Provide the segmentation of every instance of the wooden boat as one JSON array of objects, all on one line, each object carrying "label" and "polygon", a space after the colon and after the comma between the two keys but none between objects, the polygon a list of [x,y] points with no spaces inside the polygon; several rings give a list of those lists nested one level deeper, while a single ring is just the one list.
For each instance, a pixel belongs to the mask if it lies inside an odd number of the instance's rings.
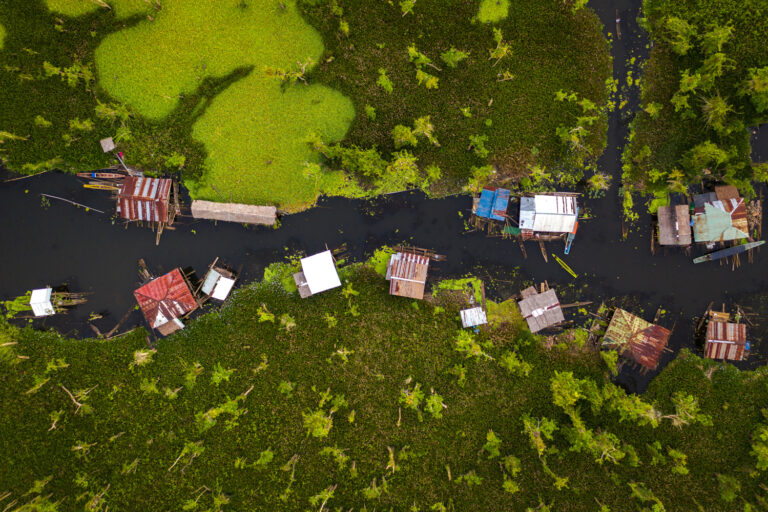
[{"label": "wooden boat", "polygon": [[82,172],[77,174],[77,176],[83,178],[108,179],[121,179],[125,178],[125,174],[120,173],[108,172]]},{"label": "wooden boat", "polygon": [[[576,233],[578,229],[578,219],[575,224],[572,232],[567,235],[565,248],[564,253],[565,255],[569,255],[572,244],[575,238]],[[577,220],[579,211],[577,206],[576,210]]]},{"label": "wooden boat", "polygon": [[745,252],[751,249],[765,244],[765,241],[756,241],[719,250],[714,252],[694,259],[693,262],[696,264],[709,261],[713,261]]}]

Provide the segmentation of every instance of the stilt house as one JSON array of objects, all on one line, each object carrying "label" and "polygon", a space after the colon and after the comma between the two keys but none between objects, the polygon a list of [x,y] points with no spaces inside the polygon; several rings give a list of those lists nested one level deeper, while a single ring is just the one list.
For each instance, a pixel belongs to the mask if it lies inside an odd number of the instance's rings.
[{"label": "stilt house", "polygon": [[616,349],[621,356],[641,366],[646,370],[655,370],[669,339],[671,332],[667,329],[658,325],[650,323],[622,309],[617,308],[606,330],[602,343],[603,347]]},{"label": "stilt house", "polygon": [[746,338],[747,334],[745,324],[730,322],[730,315],[724,312],[710,311],[709,316],[709,321],[707,326],[705,354],[707,358],[741,361],[749,350],[749,343]]},{"label": "stilt house", "polygon": [[120,218],[142,224],[146,223],[157,231],[156,243],[159,244],[159,240],[164,227],[172,225],[179,210],[178,195],[174,181],[170,179],[152,178],[132,176],[127,176],[120,183],[117,193],[117,212]]},{"label": "stilt house", "polygon": [[301,298],[304,298],[341,286],[340,281],[333,256],[330,250],[329,250],[301,259],[301,263],[302,271],[294,274],[293,276]]},{"label": "stilt house", "polygon": [[429,256],[403,250],[392,255],[387,268],[386,278],[390,283],[390,294],[392,295],[412,298],[421,300],[423,299],[429,264],[430,260]]},{"label": "stilt house", "polygon": [[149,325],[165,336],[185,327],[181,320],[198,308],[199,304],[195,298],[188,279],[179,268],[151,281],[134,292],[135,297]]},{"label": "stilt house", "polygon": [[522,300],[518,304],[522,316],[527,322],[531,332],[535,333],[563,322],[565,319],[558,298],[554,289],[548,289],[540,293],[533,286],[521,291]]},{"label": "stilt house", "polygon": [[715,191],[694,196],[693,232],[695,241],[703,243],[713,243],[744,239],[749,237],[749,228],[745,200],[739,196],[737,189],[732,186],[717,186]]},{"label": "stilt house", "polygon": [[692,232],[690,222],[690,211],[688,205],[678,205],[674,206],[663,206],[659,207],[657,212],[659,233],[658,234],[659,244],[663,246],[689,246],[692,242]]},{"label": "stilt house", "polygon": [[218,257],[210,266],[200,287],[201,292],[208,297],[221,301],[226,300],[235,284],[237,277],[233,272],[221,266],[217,266]]},{"label": "stilt house", "polygon": [[569,193],[559,193],[550,195],[537,195],[533,197],[521,197],[520,202],[520,209],[519,226],[523,239],[539,238],[543,240],[559,238],[575,232],[578,218],[577,196]]}]

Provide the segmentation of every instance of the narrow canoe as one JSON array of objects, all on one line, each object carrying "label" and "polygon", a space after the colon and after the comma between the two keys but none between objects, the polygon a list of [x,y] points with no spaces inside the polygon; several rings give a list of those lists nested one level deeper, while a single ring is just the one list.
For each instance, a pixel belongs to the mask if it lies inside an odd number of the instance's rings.
[{"label": "narrow canoe", "polygon": [[696,258],[692,261],[696,264],[709,261],[713,261],[745,252],[753,248],[763,245],[766,241],[758,241],[726,248],[725,248],[703,256]]}]

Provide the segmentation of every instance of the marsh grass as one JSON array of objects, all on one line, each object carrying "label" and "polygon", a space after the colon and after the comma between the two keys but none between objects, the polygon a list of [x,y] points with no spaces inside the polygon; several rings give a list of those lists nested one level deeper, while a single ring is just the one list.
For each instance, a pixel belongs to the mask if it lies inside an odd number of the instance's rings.
[{"label": "marsh grass", "polygon": [[[615,511],[635,502],[631,482],[651,491],[669,510],[688,510],[693,499],[706,510],[742,510],[742,499],[725,502],[720,496],[716,474],[728,475],[740,481],[739,497],[754,503],[761,474],[751,477],[756,461],[750,454],[750,433],[766,421],[759,411],[768,399],[765,373],[741,373],[730,366],[704,361],[685,353],[658,376],[642,398],[666,415],[676,414],[676,393],[692,395],[713,423],[675,426],[667,418],[654,428],[625,421],[608,408],[597,413],[584,403],[576,416],[593,432],[610,432],[637,452],[617,463],[596,464],[590,454],[570,451],[566,433],[571,421],[552,401],[551,382],[557,370],[605,386],[606,369],[594,351],[544,350],[540,340],[521,328],[505,324],[472,337],[494,359],[467,357],[456,349],[458,308],[448,306],[435,312],[433,306],[387,295],[387,283],[371,269],[351,266],[341,272],[357,295],[338,289],[305,300],[285,291],[276,280],[239,289],[222,309],[201,316],[176,335],[159,341],[151,363],[131,367],[137,352],[147,350],[142,330],[110,341],[64,339],[53,333],[0,325],[0,338],[19,342],[11,349],[31,356],[0,372],[0,446],[8,471],[0,472],[0,488],[19,498],[37,482],[52,476],[43,491],[64,510],[76,509],[108,487],[102,498],[111,509],[177,510],[193,502],[204,508],[215,501],[226,510],[306,510],[310,500],[348,508],[406,509],[415,503],[423,511],[441,502],[446,510],[515,510],[547,501],[559,510],[595,511],[595,498]],[[551,419],[557,425],[540,458],[524,431],[523,416]],[[499,362],[507,352],[531,367],[512,376]],[[400,403],[403,390],[413,391],[418,383],[422,396],[415,412]],[[654,465],[648,447],[659,441],[661,456]],[[259,311],[266,306],[276,321],[259,322]],[[286,314],[296,320],[289,331],[276,320]],[[347,361],[327,356],[344,347]],[[555,477],[569,480],[561,490],[554,489]],[[358,308],[358,316],[346,314],[351,304]],[[337,320],[333,326],[323,318],[330,313]],[[159,390],[176,390],[173,399]]]}]

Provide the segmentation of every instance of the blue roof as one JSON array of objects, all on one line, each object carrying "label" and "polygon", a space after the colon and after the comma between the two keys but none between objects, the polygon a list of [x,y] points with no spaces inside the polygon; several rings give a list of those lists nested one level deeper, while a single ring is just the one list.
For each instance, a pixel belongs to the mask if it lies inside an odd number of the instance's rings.
[{"label": "blue roof", "polygon": [[510,191],[506,189],[499,189],[493,190],[487,189],[483,189],[480,196],[476,212],[475,212],[478,217],[501,221],[505,220],[505,216],[507,209],[510,196]]}]

